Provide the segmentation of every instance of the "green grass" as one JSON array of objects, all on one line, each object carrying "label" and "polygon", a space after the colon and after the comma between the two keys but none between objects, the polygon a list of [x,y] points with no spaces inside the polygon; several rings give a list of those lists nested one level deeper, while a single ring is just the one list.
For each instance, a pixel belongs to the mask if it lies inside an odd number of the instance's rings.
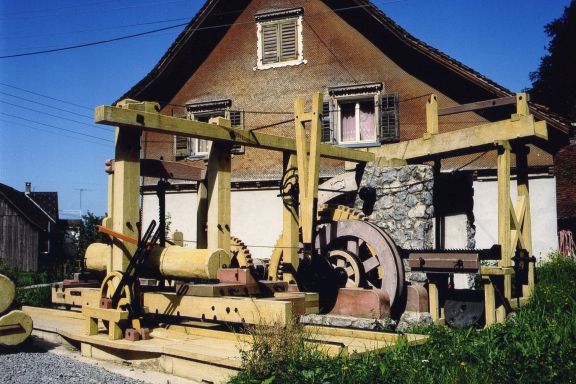
[{"label": "green grass", "polygon": [[0,273],[6,276],[13,281],[16,287],[16,296],[10,308],[19,308],[25,305],[28,306],[47,307],[51,306],[51,286],[23,289],[21,288],[33,285],[50,283],[52,279],[48,272],[29,272],[19,271],[4,264],[0,261]]},{"label": "green grass", "polygon": [[[383,352],[356,359],[326,357],[316,351],[308,350],[303,342],[296,342],[297,348],[292,350],[295,356],[283,356],[279,359],[274,353],[243,354],[245,367],[263,366],[267,369],[248,369],[231,379],[232,384],[256,383],[441,383],[576,383],[576,262],[554,255],[551,260],[537,267],[537,284],[532,300],[505,323],[495,325],[484,330],[468,329],[453,330],[443,327],[419,328],[418,332],[430,334],[429,340],[425,345],[412,347],[401,343]],[[297,338],[298,329],[293,328],[289,330],[292,345]],[[266,340],[262,338],[257,345],[258,349],[267,351]]]}]

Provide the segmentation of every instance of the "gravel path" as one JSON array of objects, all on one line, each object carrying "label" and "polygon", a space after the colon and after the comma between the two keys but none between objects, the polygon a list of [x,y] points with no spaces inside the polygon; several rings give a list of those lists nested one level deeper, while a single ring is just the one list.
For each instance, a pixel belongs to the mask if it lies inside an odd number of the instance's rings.
[{"label": "gravel path", "polygon": [[154,371],[147,371],[109,362],[99,361],[82,357],[78,351],[72,351],[64,347],[46,343],[33,337],[34,341],[26,342],[25,346],[12,349],[0,349],[0,384],[45,384],[82,383],[91,384],[95,383],[118,384],[191,384],[197,382]]}]

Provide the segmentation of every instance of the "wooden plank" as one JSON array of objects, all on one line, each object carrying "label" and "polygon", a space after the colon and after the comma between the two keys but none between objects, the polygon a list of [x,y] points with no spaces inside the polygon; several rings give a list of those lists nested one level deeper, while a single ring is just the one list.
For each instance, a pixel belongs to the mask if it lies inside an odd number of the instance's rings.
[{"label": "wooden plank", "polygon": [[205,177],[205,171],[204,169],[187,165],[180,162],[151,159],[140,159],[141,172],[141,176],[168,179],[196,181],[201,180]]},{"label": "wooden plank", "polygon": [[513,267],[509,267],[487,266],[482,266],[480,270],[480,274],[484,276],[501,276],[512,275],[515,273]]},{"label": "wooden plank", "polygon": [[[151,113],[131,110],[108,106],[101,106],[96,108],[94,122],[100,124],[117,125],[138,131],[143,130],[217,141],[222,141],[236,144],[256,147],[273,150],[296,152],[296,144],[294,139],[259,132],[233,128],[229,128],[201,122],[166,116],[156,113]],[[374,153],[336,146],[321,144],[319,150],[322,157],[359,162],[369,162],[374,160]]]},{"label": "wooden plank", "polygon": [[293,318],[292,303],[286,301],[262,299],[227,297],[218,298],[187,296],[178,296],[172,293],[143,293],[143,305],[149,313],[184,316],[198,319],[253,324],[270,324],[275,322],[286,324]]},{"label": "wooden plank", "polygon": [[485,323],[486,327],[490,326],[496,322],[496,311],[495,296],[495,292],[493,284],[489,279],[484,285],[485,303]]},{"label": "wooden plank", "polygon": [[222,249],[230,255],[231,195],[231,144],[219,142],[214,142],[211,147],[208,164],[207,177],[207,247],[210,249]]},{"label": "wooden plank", "polygon": [[[523,246],[527,251],[529,256],[533,253],[532,244],[531,221],[530,201],[528,167],[528,159],[529,147],[525,146],[515,148],[516,160],[517,186],[517,195],[520,202],[520,198],[524,204],[522,225],[521,232],[522,230],[521,237],[523,241]],[[529,263],[528,278],[528,284],[523,286],[523,296],[530,297],[534,287],[534,263]]]},{"label": "wooden plank", "polygon": [[433,283],[429,283],[429,299],[430,313],[433,321],[435,322],[439,320],[441,314],[440,309],[439,297],[439,293],[437,285]]},{"label": "wooden plank", "polygon": [[[498,193],[498,242],[502,248],[502,257],[499,263],[499,267],[512,267],[512,255],[515,245],[511,244],[511,209],[512,211],[510,196],[510,173],[511,149],[510,145],[507,141],[499,142],[497,163]],[[504,278],[504,295],[507,299],[511,299],[511,276],[507,275]]]},{"label": "wooden plank", "polygon": [[90,307],[82,307],[82,314],[86,317],[95,318],[114,322],[118,322],[123,320],[127,320],[129,315],[128,311],[122,311],[114,309],[109,309]]},{"label": "wooden plank", "polygon": [[[283,204],[283,227],[282,238],[280,245],[285,248],[281,250],[283,257],[284,271],[283,276],[283,280],[289,282],[296,280],[292,272],[297,270],[299,266],[298,246],[299,242],[299,221],[298,208],[294,209],[292,206]],[[283,155],[284,170],[286,171],[297,166],[296,155],[289,152],[284,152]]]},{"label": "wooden plank", "polygon": [[207,248],[207,212],[208,202],[207,181],[203,180],[198,182],[197,198],[196,215],[196,248],[202,249],[203,248]]},{"label": "wooden plank", "polygon": [[470,103],[449,107],[443,108],[438,110],[438,115],[443,116],[466,112],[480,110],[495,107],[516,104],[516,96],[508,96],[500,98],[493,99]]},{"label": "wooden plank", "polygon": [[427,129],[426,133],[425,138],[430,138],[431,136],[439,133],[438,120],[438,108],[437,97],[435,94],[431,94],[428,99],[426,106],[426,123]]},{"label": "wooden plank", "polygon": [[98,232],[106,234],[115,238],[117,238],[128,243],[137,245],[138,244],[138,240],[137,239],[112,230],[107,228],[103,226],[98,225],[97,228]]},{"label": "wooden plank", "polygon": [[422,161],[441,156],[445,157],[451,155],[473,153],[483,150],[494,148],[494,143],[498,141],[525,139],[532,137],[548,139],[547,127],[545,121],[535,122],[532,116],[524,116],[515,121],[509,120],[484,124],[455,131],[437,134],[427,139],[415,139],[393,144],[387,144],[370,150],[376,155],[391,159],[418,160]]}]

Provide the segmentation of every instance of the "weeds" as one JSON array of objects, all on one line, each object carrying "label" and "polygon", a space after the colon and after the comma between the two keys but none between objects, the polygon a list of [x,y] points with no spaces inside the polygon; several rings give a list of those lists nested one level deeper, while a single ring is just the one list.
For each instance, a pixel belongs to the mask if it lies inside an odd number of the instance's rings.
[{"label": "weeds", "polygon": [[[259,369],[250,368],[233,378],[231,383],[370,383],[451,383],[576,383],[576,262],[558,255],[552,255],[549,261],[539,265],[537,269],[537,283],[531,302],[516,313],[505,323],[495,325],[483,330],[469,329],[453,329],[431,326],[417,330],[430,336],[428,342],[420,346],[409,346],[402,342],[389,349],[356,359],[325,357],[315,351],[309,351],[305,342],[297,343],[298,348],[287,347],[278,357],[276,353],[269,353],[272,347],[264,347],[270,342],[266,333],[256,344],[257,354],[247,353],[242,356],[246,367],[265,366]],[[275,350],[283,350],[284,343],[291,344],[304,338],[299,327],[295,325],[287,332],[273,332]]]}]

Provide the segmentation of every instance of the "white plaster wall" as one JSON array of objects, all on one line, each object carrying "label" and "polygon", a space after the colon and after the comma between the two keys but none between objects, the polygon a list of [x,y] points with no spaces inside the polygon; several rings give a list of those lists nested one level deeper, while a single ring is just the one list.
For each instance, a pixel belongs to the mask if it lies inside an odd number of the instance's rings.
[{"label": "white plaster wall", "polygon": [[[282,230],[282,202],[278,195],[277,189],[271,190],[259,190],[231,191],[231,234],[239,238],[246,244],[255,258],[268,258]],[[196,214],[197,194],[193,192],[185,192],[183,193],[170,193],[166,195],[166,203],[167,219],[170,223],[170,233],[177,230],[184,233],[185,247],[196,248]],[[153,219],[158,220],[158,200],[155,194],[144,195],[143,210],[143,221],[146,226]]]},{"label": "white plaster wall", "polygon": [[[539,178],[529,180],[531,213],[533,252],[536,257],[540,259],[547,256],[550,251],[558,248],[557,241],[556,183],[555,178]],[[476,230],[476,248],[487,248],[497,243],[498,237],[497,198],[497,181],[482,181],[474,181],[474,211]],[[511,200],[515,203],[516,195],[516,181],[511,181]]]},{"label": "white plaster wall", "polygon": [[[464,249],[467,245],[467,217],[463,214],[445,216],[445,233],[444,244],[446,249]],[[471,288],[471,280],[469,274],[456,273],[454,276],[454,280],[455,288],[460,289]]]}]

